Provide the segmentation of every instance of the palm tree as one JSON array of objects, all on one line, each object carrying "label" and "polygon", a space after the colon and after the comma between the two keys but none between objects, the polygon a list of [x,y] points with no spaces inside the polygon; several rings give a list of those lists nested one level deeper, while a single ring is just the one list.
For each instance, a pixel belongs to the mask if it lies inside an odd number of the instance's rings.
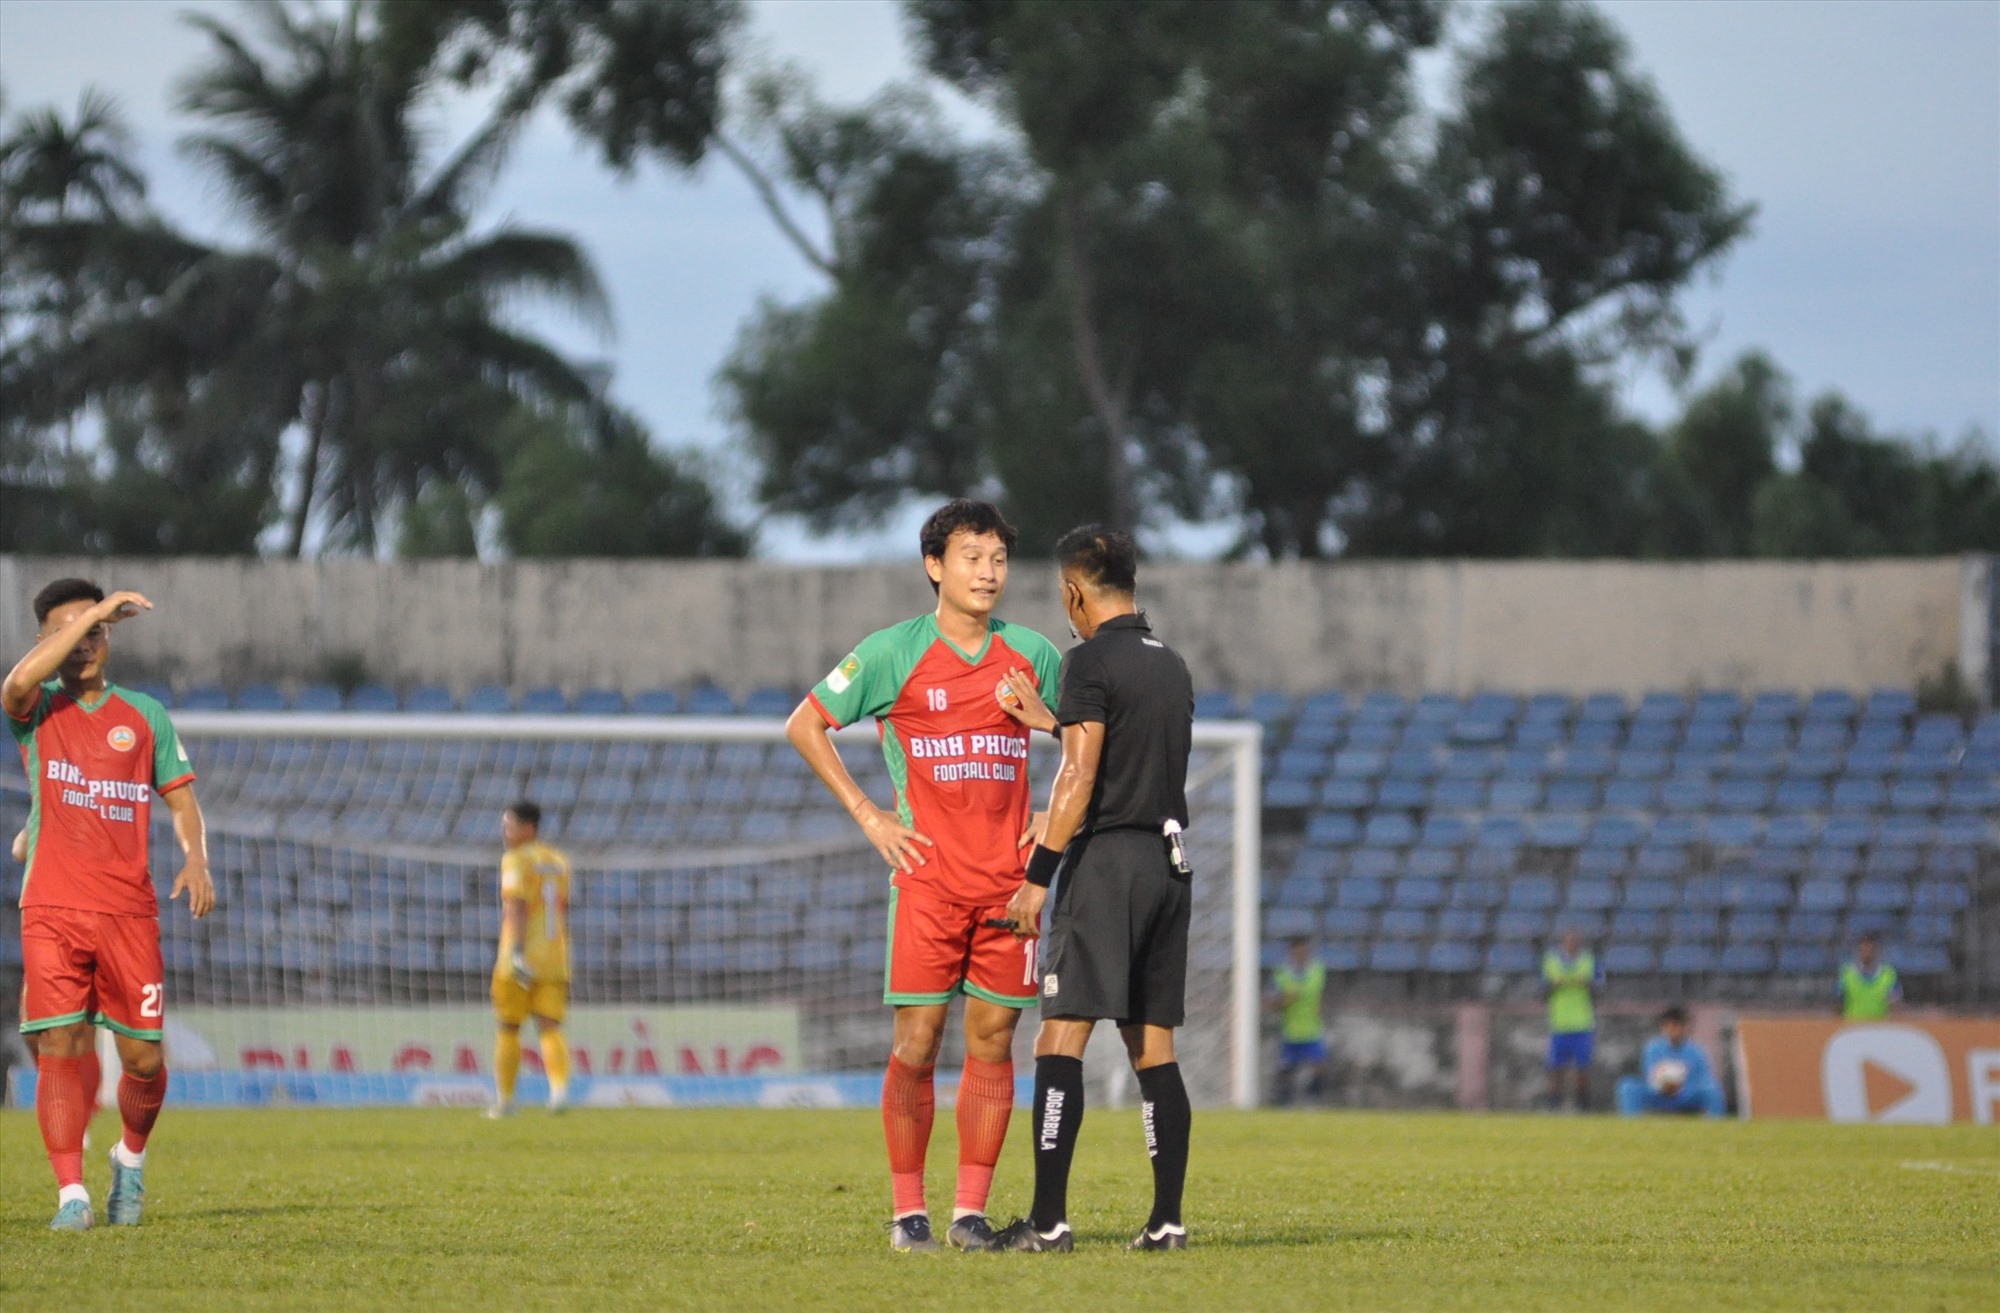
[{"label": "palm tree", "polygon": [[372,551],[386,510],[438,477],[494,488],[503,458],[491,437],[507,413],[523,402],[577,400],[590,393],[585,375],[553,349],[506,322],[504,311],[525,296],[555,301],[601,329],[609,324],[606,300],[588,259],[567,237],[506,226],[478,231],[470,215],[501,166],[521,119],[504,108],[434,167],[417,120],[438,88],[426,68],[376,52],[367,7],[355,0],[336,18],[266,0],[254,7],[255,41],[210,17],[192,19],[214,42],[209,61],[182,87],[182,107],[215,125],[183,143],[217,178],[258,239],[251,249],[219,257],[168,300],[231,300],[212,284],[222,278],[252,305],[238,307],[242,351],[285,358],[286,426],[303,430],[286,533],[286,551],[299,555],[317,510],[334,540]]}]

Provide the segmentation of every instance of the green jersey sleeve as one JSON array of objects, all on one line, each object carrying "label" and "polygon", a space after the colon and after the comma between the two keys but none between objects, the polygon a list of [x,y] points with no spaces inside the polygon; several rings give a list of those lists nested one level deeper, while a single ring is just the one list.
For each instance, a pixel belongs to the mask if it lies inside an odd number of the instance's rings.
[{"label": "green jersey sleeve", "polygon": [[189,756],[164,708],[151,698],[129,697],[131,701],[145,718],[151,731],[154,745],[154,786],[156,790],[184,782],[194,777],[195,773]]},{"label": "green jersey sleeve", "polygon": [[839,728],[869,717],[886,715],[899,696],[903,680],[914,663],[903,659],[908,641],[897,628],[869,635],[812,690],[812,697],[828,720]]},{"label": "green jersey sleeve", "polygon": [[1033,665],[1039,692],[1045,704],[1052,708],[1058,704],[1062,661],[1060,652],[1047,638],[1034,631],[1023,631],[1027,637],[1023,641]]}]

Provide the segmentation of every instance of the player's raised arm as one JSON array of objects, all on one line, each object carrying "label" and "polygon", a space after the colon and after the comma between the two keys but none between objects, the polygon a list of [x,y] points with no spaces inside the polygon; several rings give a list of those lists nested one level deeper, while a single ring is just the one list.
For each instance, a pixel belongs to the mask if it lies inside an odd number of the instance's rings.
[{"label": "player's raised arm", "polygon": [[875,805],[850,775],[831,740],[829,724],[811,699],[803,700],[787,720],[786,737],[814,773],[853,818],[887,863],[902,872],[927,864],[923,848],[935,846],[930,839],[902,823],[897,816]]},{"label": "player's raised arm", "polygon": [[170,892],[170,901],[179,897],[184,890],[189,894],[189,911],[195,919],[202,919],[214,908],[216,900],[206,844],[205,821],[191,782],[170,789],[163,796],[171,814],[175,836],[184,856],[183,866]]},{"label": "player's raised arm", "polygon": [[14,720],[26,720],[33,714],[43,683],[56,676],[79,646],[93,643],[103,638],[103,628],[153,607],[140,593],[122,590],[81,611],[52,632],[41,635],[35,646],[15,664],[0,685],[0,706]]}]

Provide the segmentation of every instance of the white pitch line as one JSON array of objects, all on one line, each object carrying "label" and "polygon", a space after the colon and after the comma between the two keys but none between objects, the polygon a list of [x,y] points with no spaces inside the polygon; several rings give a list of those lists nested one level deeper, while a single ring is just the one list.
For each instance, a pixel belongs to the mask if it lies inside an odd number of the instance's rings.
[{"label": "white pitch line", "polygon": [[1980,1167],[1969,1167],[1954,1163],[1934,1161],[1909,1161],[1899,1164],[1905,1170],[1941,1172],[2000,1178],[2000,1169],[1988,1169]]}]

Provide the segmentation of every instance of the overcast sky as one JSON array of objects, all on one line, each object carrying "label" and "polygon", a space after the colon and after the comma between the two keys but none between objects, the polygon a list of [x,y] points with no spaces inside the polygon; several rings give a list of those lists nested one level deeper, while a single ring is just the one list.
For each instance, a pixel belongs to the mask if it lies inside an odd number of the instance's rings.
[{"label": "overcast sky", "polygon": [[[1759,0],[1609,0],[1603,5],[1630,38],[1638,65],[1656,80],[1688,140],[1760,208],[1754,232],[1684,303],[1704,340],[1703,379],[1752,345],[1768,350],[1808,396],[1837,387],[1886,429],[1955,438],[1974,425],[2000,436],[2000,3],[1989,0],[1881,4]],[[605,344],[568,325],[550,326],[559,343],[616,362],[615,394],[645,417],[664,443],[700,445],[732,460],[711,380],[739,325],[760,297],[794,300],[818,290],[819,278],[777,234],[740,178],[718,160],[688,178],[650,165],[621,183],[550,121],[526,134],[487,216],[573,232],[595,259],[613,297],[618,337]],[[71,108],[86,85],[117,95],[137,131],[156,203],[180,224],[211,234],[225,225],[215,197],[175,154],[172,142],[189,125],[171,111],[172,81],[202,54],[205,40],[176,17],[191,10],[231,15],[228,0],[0,0],[0,80],[11,112],[52,102]],[[858,99],[912,71],[893,0],[752,0],[751,35],[764,54],[803,65],[829,99]],[[905,555],[911,526],[900,522],[883,532],[816,543],[791,524],[765,524],[762,551],[784,559]],[[1673,412],[1676,401],[1659,378],[1628,379],[1627,404],[1655,420]],[[1181,532],[1171,545],[1197,553],[1220,541],[1212,534]],[[960,104],[955,121],[978,131],[980,115]],[[1443,61],[1433,62],[1426,84],[1445,85]],[[1477,7],[1459,13],[1459,30],[1479,21]]]}]

